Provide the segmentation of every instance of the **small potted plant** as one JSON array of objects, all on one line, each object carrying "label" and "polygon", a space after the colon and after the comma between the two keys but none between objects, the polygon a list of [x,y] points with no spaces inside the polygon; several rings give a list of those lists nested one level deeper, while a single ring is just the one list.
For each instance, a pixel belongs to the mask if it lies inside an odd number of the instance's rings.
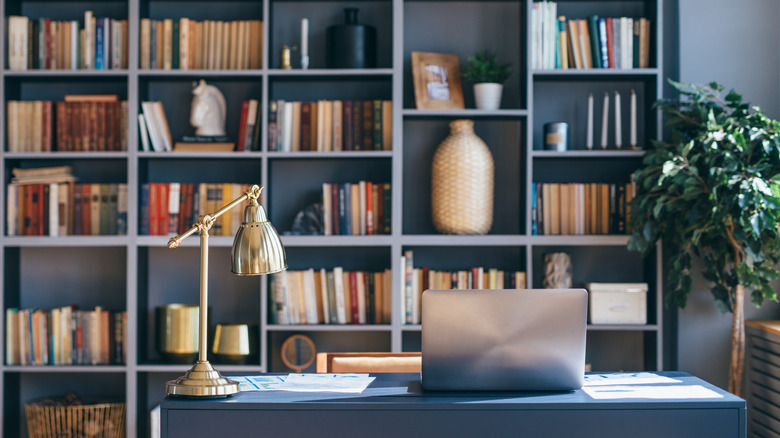
[{"label": "small potted plant", "polygon": [[499,64],[496,53],[492,51],[485,49],[468,58],[468,63],[463,72],[464,79],[474,82],[474,95],[477,109],[494,110],[500,107],[503,84],[511,74],[511,64]]}]

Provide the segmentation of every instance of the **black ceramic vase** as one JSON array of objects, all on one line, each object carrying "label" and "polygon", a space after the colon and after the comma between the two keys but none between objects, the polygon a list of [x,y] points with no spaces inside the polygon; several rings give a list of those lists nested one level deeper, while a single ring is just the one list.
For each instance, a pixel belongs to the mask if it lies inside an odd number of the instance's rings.
[{"label": "black ceramic vase", "polygon": [[376,29],[372,26],[357,24],[358,8],[345,8],[345,24],[329,26],[326,33],[326,64],[328,68],[376,68]]}]

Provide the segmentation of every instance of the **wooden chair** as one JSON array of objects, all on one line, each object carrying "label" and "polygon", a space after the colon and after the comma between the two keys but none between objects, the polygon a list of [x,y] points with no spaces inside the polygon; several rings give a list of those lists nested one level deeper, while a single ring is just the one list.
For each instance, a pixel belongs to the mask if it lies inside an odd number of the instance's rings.
[{"label": "wooden chair", "polygon": [[399,353],[383,352],[325,352],[316,354],[316,372],[321,373],[421,373],[421,352],[415,352]]}]

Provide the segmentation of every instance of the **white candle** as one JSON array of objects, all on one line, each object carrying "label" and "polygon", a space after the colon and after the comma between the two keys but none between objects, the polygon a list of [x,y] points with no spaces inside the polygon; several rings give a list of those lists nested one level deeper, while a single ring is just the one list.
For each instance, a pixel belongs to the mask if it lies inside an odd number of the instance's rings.
[{"label": "white candle", "polygon": [[594,101],[593,94],[589,92],[588,98],[587,121],[587,128],[586,146],[589,151],[593,148],[593,121]]},{"label": "white candle", "polygon": [[633,149],[637,147],[637,125],[636,102],[636,95],[635,90],[632,89],[630,99],[630,145]]},{"label": "white candle", "polygon": [[603,111],[602,119],[601,142],[601,148],[606,150],[607,146],[608,122],[609,104],[609,96],[608,92],[604,92]]},{"label": "white candle", "polygon": [[301,22],[301,56],[305,57],[308,56],[308,18],[303,18]]},{"label": "white candle", "polygon": [[622,131],[621,108],[621,101],[619,92],[615,90],[615,144],[616,148],[622,148]]}]

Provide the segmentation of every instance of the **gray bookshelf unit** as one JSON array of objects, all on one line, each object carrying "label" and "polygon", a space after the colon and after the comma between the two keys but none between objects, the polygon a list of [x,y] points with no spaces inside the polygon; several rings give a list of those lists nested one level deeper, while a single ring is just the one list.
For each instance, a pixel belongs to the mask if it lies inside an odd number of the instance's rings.
[{"label": "gray bookshelf unit", "polygon": [[[405,325],[400,310],[400,258],[405,250],[414,250],[415,265],[445,270],[479,266],[526,271],[529,287],[542,288],[543,254],[557,250],[571,254],[575,287],[590,282],[648,282],[648,324],[640,326],[588,326],[587,360],[595,370],[660,370],[664,368],[661,249],[647,259],[626,249],[627,235],[560,236],[531,234],[532,183],[624,182],[641,162],[642,151],[583,151],[584,102],[589,92],[638,90],[639,137],[645,144],[660,135],[661,117],[650,107],[662,92],[662,4],[660,0],[559,1],[558,14],[581,19],[588,15],[646,17],[651,20],[650,68],[634,70],[531,70],[531,0],[416,1],[412,0],[333,1],[264,0],[193,1],[189,0],[121,0],[74,2],[50,0],[0,0],[4,18],[0,24],[0,34],[7,40],[7,15],[25,15],[32,18],[81,19],[84,11],[129,21],[129,66],[128,70],[9,70],[6,44],[0,45],[1,138],[6,139],[5,109],[7,100],[61,99],[64,94],[117,94],[128,101],[128,152],[11,154],[4,145],[0,154],[0,177],[7,186],[12,168],[70,165],[81,182],[128,183],[128,235],[117,236],[0,237],[0,264],[3,270],[0,323],[3,328],[6,308],[49,308],[74,304],[86,310],[97,305],[128,312],[126,365],[101,366],[0,366],[2,436],[27,436],[23,404],[30,400],[74,391],[85,396],[111,396],[127,402],[127,436],[149,436],[149,410],[164,398],[164,383],[183,374],[190,365],[166,365],[155,349],[154,306],[177,302],[198,304],[198,239],[187,239],[179,249],[167,249],[167,237],[139,235],[139,189],[144,182],[212,182],[257,183],[266,187],[262,201],[279,232],[289,231],[295,213],[321,197],[321,183],[372,179],[392,182],[392,234],[377,236],[283,236],[291,269],[326,268],[373,270],[393,269],[392,322],[384,325],[268,325],[267,280],[232,276],[229,267],[230,237],[210,238],[210,283],[211,331],[218,322],[248,322],[260,325],[259,362],[243,366],[213,363],[224,375],[287,371],[279,357],[280,344],[290,335],[303,332],[313,339],[319,351],[420,351],[420,325]],[[391,152],[291,153],[269,151],[267,143],[269,101],[335,99],[392,99],[393,144]],[[496,164],[496,199],[493,228],[486,236],[449,236],[435,233],[430,217],[430,165],[436,147],[448,134],[448,122],[458,118],[474,119],[476,133],[489,145]],[[139,20],[147,18],[263,19],[263,68],[256,70],[140,70],[139,65]],[[193,132],[188,122],[192,82],[202,78],[220,88],[228,99],[227,134],[236,136],[241,100],[254,98],[262,102],[261,151],[228,153],[153,153],[140,151],[137,121],[141,100],[162,100],[174,138]],[[504,87],[502,110],[476,111],[470,84],[464,83],[465,111],[415,110],[410,61],[411,50],[457,54],[461,60],[483,48],[491,48],[515,70]],[[360,7],[360,22],[378,28],[377,69],[325,69],[325,28],[343,22],[343,7]],[[572,124],[572,150],[561,153],[541,150],[542,124],[562,119]],[[309,18],[311,68],[301,71],[298,53],[293,51],[293,70],[279,69],[281,46],[300,44],[300,18]],[[0,208],[5,219],[6,190],[2,190]]]}]

